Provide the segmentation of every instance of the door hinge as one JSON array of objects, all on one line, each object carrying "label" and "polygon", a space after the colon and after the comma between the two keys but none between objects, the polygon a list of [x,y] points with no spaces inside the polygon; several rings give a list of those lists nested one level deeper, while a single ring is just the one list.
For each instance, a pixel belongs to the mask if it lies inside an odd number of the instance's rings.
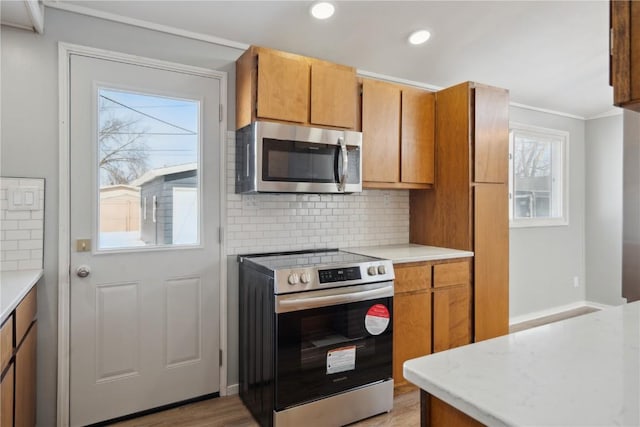
[{"label": "door hinge", "polygon": [[223,364],[223,352],[220,348],[219,353],[219,366],[222,366]]},{"label": "door hinge", "polygon": [[224,228],[222,227],[220,227],[218,228],[219,232],[218,231],[219,239],[219,243],[222,244],[224,240]]},{"label": "door hinge", "polygon": [[222,122],[223,120],[223,105],[221,104],[219,104],[219,121]]}]

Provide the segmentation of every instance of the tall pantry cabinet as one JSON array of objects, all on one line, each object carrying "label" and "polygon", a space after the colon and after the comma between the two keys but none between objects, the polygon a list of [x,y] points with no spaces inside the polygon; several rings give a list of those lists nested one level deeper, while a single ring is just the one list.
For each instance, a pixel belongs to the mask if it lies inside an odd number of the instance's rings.
[{"label": "tall pantry cabinet", "polygon": [[508,333],[508,247],[509,243],[508,210],[508,90],[468,82],[436,92],[436,167],[434,188],[429,191],[412,190],[410,197],[410,242],[473,251],[473,291],[474,341],[479,341]]}]

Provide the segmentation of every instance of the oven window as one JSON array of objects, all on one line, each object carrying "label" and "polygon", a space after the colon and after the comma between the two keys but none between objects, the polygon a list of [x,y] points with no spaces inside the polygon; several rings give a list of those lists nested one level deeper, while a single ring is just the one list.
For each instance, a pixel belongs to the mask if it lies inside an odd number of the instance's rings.
[{"label": "oven window", "polygon": [[[379,299],[335,306],[278,314],[276,319],[278,339],[276,373],[276,409],[281,410],[287,407],[334,394],[353,388],[390,378],[392,366],[392,298]],[[371,313],[384,312],[387,317],[373,323]]]},{"label": "oven window", "polygon": [[330,183],[337,182],[336,167],[338,148],[333,145],[307,143],[292,141],[285,141],[266,138],[263,141],[263,181],[309,182]]}]

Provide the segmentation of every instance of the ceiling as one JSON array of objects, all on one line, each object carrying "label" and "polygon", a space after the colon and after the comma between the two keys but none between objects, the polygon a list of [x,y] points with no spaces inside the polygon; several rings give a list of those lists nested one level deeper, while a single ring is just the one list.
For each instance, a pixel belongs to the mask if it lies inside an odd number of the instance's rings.
[{"label": "ceiling", "polygon": [[[608,1],[336,1],[336,14],[325,21],[316,20],[309,15],[310,1],[76,1],[58,0],[47,4],[71,4],[243,43],[260,45],[353,66],[362,71],[443,87],[470,80],[510,89],[512,102],[587,118],[612,112],[612,90],[608,83]],[[424,46],[411,46],[405,41],[411,31],[427,28],[433,35]]]}]

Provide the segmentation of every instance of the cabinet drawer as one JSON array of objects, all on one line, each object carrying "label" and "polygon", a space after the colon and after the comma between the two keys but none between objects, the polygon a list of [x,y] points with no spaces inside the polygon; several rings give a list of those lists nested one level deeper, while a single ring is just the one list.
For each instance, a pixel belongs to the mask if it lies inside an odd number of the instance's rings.
[{"label": "cabinet drawer", "polygon": [[434,265],[434,272],[433,287],[442,287],[456,285],[461,285],[470,283],[470,264],[467,260],[463,262],[458,262]]},{"label": "cabinet drawer", "polygon": [[429,289],[431,286],[431,264],[423,263],[425,264],[398,264],[394,265],[395,279],[394,287],[396,293],[408,292]]},{"label": "cabinet drawer", "polygon": [[0,330],[0,374],[8,364],[10,359],[13,352],[13,316],[11,315],[2,326]]},{"label": "cabinet drawer", "polygon": [[25,335],[32,321],[35,318],[37,309],[36,292],[35,286],[20,303],[16,309],[15,313],[16,335],[15,333],[16,340],[15,344],[18,346]]}]

